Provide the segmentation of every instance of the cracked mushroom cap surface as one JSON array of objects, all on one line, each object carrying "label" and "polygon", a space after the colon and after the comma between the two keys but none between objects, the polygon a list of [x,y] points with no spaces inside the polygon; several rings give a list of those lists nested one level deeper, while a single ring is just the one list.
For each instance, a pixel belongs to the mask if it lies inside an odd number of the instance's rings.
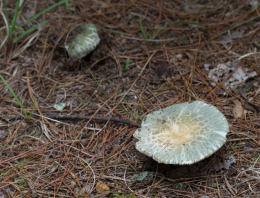
[{"label": "cracked mushroom cap surface", "polygon": [[166,108],[150,113],[142,123],[141,128],[137,129],[133,136],[139,140],[136,144],[136,149],[142,153],[152,158],[159,163],[170,164],[177,164],[181,165],[188,164],[192,164],[202,160],[210,156],[223,146],[226,141],[226,136],[229,130],[228,122],[225,117],[216,107],[200,101],[196,101],[191,103],[187,103],[175,104]]}]

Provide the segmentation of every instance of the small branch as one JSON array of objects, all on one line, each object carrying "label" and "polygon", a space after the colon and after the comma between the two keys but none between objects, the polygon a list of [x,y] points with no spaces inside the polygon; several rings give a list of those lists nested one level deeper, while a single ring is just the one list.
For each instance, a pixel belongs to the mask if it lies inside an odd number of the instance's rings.
[{"label": "small branch", "polygon": [[[59,120],[90,120],[90,119],[98,121],[109,121],[121,123],[137,127],[141,127],[140,126],[138,123],[128,120],[117,117],[108,117],[94,116],[94,117],[87,115],[71,115],[53,114],[43,114],[43,116],[50,119]],[[10,116],[6,119],[9,121],[19,120],[24,119],[24,117],[14,115],[16,116]],[[35,118],[37,119],[41,117],[41,116],[36,114],[32,114],[31,118]]]}]

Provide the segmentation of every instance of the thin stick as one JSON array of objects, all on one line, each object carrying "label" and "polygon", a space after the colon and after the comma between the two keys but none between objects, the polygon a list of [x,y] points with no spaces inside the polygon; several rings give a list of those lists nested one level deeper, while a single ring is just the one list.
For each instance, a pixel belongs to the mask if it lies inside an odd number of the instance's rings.
[{"label": "thin stick", "polygon": [[[98,121],[108,121],[117,122],[133,126],[140,127],[140,126],[138,123],[128,120],[117,117],[110,117],[94,116],[94,117],[90,115],[71,115],[53,114],[46,114],[40,115],[36,114],[32,114],[31,117],[37,119],[43,117],[55,120],[88,120],[92,119]],[[6,119],[10,121],[25,119],[23,118],[25,117],[21,116],[13,115],[15,116],[10,116]]]}]

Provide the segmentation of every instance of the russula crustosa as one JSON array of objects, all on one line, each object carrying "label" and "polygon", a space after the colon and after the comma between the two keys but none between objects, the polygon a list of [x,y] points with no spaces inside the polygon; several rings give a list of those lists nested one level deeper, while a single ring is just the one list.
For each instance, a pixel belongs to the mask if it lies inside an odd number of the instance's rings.
[{"label": "russula crustosa", "polygon": [[133,136],[139,140],[136,144],[136,149],[142,153],[153,158],[155,160],[160,163],[169,164],[177,164],[182,165],[195,163],[211,155],[224,145],[229,128],[228,123],[224,115],[215,107],[200,101],[194,101],[196,102],[189,103],[175,104],[166,108],[153,112],[147,115],[145,120],[142,123],[141,128],[137,129]]},{"label": "russula crustosa", "polygon": [[93,24],[84,24],[80,25],[71,32],[71,37],[65,47],[70,57],[76,59],[80,59],[87,55],[96,48],[100,41],[99,34],[98,36],[98,31],[95,25]]}]

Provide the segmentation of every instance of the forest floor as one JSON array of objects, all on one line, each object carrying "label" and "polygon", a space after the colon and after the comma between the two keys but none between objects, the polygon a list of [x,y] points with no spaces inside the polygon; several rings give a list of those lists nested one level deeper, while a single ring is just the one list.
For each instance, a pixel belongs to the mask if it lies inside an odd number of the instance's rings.
[{"label": "forest floor", "polygon": [[[257,197],[260,193],[260,28],[260,10],[259,1],[249,0],[243,1],[175,0],[120,0],[84,0],[76,1],[69,0],[69,10],[64,3],[26,24],[14,32],[15,37],[26,29],[45,20],[45,25],[25,36],[17,42],[11,39],[4,43],[7,34],[5,20],[0,21],[0,37],[1,41],[0,62],[0,72],[21,102],[20,105],[1,79],[0,86],[0,197],[118,197],[125,198],[148,197],[210,197]],[[166,165],[158,163],[140,153],[135,147],[136,139],[132,136],[140,126],[145,115],[156,110],[178,103],[190,102],[200,100],[215,106],[226,116],[230,128],[225,145],[217,152],[203,161],[190,165]],[[101,41],[95,51],[81,60],[74,60],[69,57],[64,46],[68,41],[72,30],[82,23],[95,24],[99,30]],[[23,2],[18,14],[17,25],[57,2],[53,0],[34,1],[30,0]],[[11,22],[14,13],[16,0],[8,0],[4,8]],[[48,114],[76,116],[62,120],[58,117],[50,119]],[[63,105],[63,109],[56,108]]]}]

